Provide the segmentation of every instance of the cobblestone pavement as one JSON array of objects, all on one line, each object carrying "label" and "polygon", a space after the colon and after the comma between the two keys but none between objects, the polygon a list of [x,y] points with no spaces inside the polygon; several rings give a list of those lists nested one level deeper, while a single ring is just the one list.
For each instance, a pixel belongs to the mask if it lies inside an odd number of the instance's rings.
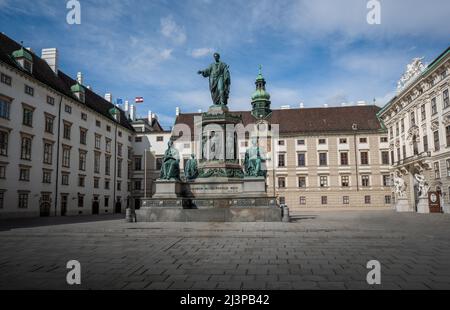
[{"label": "cobblestone pavement", "polygon": [[[295,217],[295,221],[291,223],[125,223],[123,219],[112,216],[108,217],[58,218],[0,222],[0,289],[366,289],[373,288],[366,283],[366,262],[375,259],[382,263],[382,285],[375,287],[385,289],[450,289],[450,215],[397,214],[392,211],[343,211],[338,212],[309,212]],[[66,263],[70,260],[78,260],[81,264],[81,286],[74,287],[66,284]]]}]

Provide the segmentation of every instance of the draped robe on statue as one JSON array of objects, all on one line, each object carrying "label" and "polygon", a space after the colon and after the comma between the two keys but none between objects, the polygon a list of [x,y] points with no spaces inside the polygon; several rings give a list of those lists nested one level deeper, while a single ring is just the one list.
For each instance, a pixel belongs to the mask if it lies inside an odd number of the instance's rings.
[{"label": "draped robe on statue", "polygon": [[202,77],[209,77],[209,82],[212,100],[215,105],[227,105],[231,83],[229,69],[228,65],[222,62],[217,62],[212,64],[205,70],[201,71]]}]

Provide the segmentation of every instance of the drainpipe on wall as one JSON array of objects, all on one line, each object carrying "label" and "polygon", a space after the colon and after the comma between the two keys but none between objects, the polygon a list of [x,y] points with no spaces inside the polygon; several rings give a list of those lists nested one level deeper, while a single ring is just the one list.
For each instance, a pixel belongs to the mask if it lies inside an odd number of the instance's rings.
[{"label": "drainpipe on wall", "polygon": [[359,169],[358,164],[357,147],[357,141],[356,143],[357,135],[357,125],[355,124],[353,124],[354,138],[354,150],[355,160],[356,174],[356,178],[357,190],[359,193]]},{"label": "drainpipe on wall", "polygon": [[56,163],[56,175],[55,179],[56,183],[55,184],[55,216],[57,216],[57,209],[59,193],[58,194],[59,186],[59,165],[60,157],[59,159],[60,149],[60,139],[61,119],[61,113],[62,101],[63,97],[61,94],[60,99],[59,105],[58,120],[57,141]]}]

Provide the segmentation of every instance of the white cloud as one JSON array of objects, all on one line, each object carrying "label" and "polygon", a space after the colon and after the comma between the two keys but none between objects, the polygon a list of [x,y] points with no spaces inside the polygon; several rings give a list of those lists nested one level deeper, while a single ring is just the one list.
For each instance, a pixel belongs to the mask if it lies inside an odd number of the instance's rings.
[{"label": "white cloud", "polygon": [[160,19],[161,32],[164,36],[170,39],[175,43],[180,45],[186,42],[187,37],[184,28],[179,26],[174,20],[172,16],[170,15],[171,16],[164,17]]},{"label": "white cloud", "polygon": [[210,48],[199,48],[191,51],[190,54],[193,58],[200,58],[205,56],[210,55],[214,52],[214,49]]}]

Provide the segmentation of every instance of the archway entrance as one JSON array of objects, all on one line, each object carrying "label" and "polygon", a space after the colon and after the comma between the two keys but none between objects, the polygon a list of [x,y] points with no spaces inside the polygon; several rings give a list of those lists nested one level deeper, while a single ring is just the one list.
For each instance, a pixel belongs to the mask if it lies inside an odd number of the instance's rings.
[{"label": "archway entrance", "polygon": [[119,213],[118,214],[122,213],[121,208],[121,200],[118,200],[115,205],[115,213]]},{"label": "archway entrance", "polygon": [[49,202],[42,202],[40,205],[40,216],[43,217],[49,217],[50,215],[50,210],[51,206]]},{"label": "archway entrance", "polygon": [[92,205],[92,214],[97,215],[99,214],[99,202],[96,200],[95,200]]}]

